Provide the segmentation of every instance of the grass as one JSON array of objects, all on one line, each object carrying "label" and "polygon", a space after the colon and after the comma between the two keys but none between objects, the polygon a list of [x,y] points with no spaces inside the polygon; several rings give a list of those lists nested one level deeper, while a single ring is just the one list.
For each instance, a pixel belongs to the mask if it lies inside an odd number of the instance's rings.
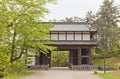
[{"label": "grass", "polygon": [[[112,58],[107,58],[106,61],[106,65],[112,67],[116,69],[119,69],[120,65],[120,58],[114,57],[110,57]],[[99,66],[103,66],[103,59],[95,59],[93,62],[94,65]]]},{"label": "grass", "polygon": [[[120,79],[120,70],[117,70],[117,71],[106,73],[108,74],[98,73],[97,75],[101,77],[103,79]],[[110,67],[112,67],[116,69],[119,69],[120,65],[120,58],[114,57],[110,57],[112,58],[107,58],[106,61],[106,65]],[[101,66],[102,68],[103,64],[103,59],[95,59],[93,62],[93,64],[97,66]]]},{"label": "grass", "polygon": [[93,64],[97,66],[103,66],[103,59],[97,59],[93,61]]},{"label": "grass", "polygon": [[26,71],[28,72],[18,73],[12,73],[8,74],[8,76],[4,79],[16,79],[20,78],[34,74],[36,71]]},{"label": "grass", "polygon": [[106,74],[100,73],[96,74],[99,76],[104,79],[120,79],[120,71],[113,71],[115,72],[110,72]]}]

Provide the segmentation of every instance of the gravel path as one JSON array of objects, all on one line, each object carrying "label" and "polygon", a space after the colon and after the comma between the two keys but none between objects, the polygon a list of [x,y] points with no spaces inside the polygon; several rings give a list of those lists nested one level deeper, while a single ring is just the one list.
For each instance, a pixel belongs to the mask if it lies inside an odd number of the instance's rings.
[{"label": "gravel path", "polygon": [[46,71],[38,71],[37,73],[27,77],[21,79],[100,79],[100,78],[94,75],[93,76],[93,71],[74,71],[63,69],[64,70],[59,69],[61,70],[57,69],[59,70],[53,69]]}]

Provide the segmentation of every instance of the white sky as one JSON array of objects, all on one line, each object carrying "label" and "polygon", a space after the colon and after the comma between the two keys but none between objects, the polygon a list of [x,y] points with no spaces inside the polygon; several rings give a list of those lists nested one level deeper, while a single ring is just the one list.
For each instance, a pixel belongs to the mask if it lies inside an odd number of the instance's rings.
[{"label": "white sky", "polygon": [[[45,20],[55,19],[59,20],[65,18],[66,17],[70,17],[77,16],[83,18],[85,18],[86,13],[89,11],[93,11],[94,13],[98,11],[100,7],[101,3],[102,5],[103,0],[57,0],[57,4],[53,5],[54,4],[50,4],[46,7],[50,10],[50,13],[45,16]],[[115,4],[120,4],[120,0],[114,0],[115,2]]]}]

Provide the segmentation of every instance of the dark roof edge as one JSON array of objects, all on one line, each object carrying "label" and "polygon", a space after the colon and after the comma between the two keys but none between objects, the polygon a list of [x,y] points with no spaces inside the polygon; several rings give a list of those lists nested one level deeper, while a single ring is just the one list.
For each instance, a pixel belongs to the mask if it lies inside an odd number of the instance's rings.
[{"label": "dark roof edge", "polygon": [[43,24],[83,24],[87,25],[87,22],[40,22]]}]

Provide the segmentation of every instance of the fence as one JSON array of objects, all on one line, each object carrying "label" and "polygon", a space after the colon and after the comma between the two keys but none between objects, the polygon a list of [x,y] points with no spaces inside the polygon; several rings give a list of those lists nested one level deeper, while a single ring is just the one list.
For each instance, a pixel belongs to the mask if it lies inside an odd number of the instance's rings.
[{"label": "fence", "polygon": [[97,66],[87,65],[73,65],[72,64],[71,69],[74,70],[87,71],[93,71],[94,69],[94,71],[98,70],[98,67]]},{"label": "fence", "polygon": [[28,67],[31,69],[35,69],[48,70],[49,69],[49,65],[34,65],[36,66],[32,66]]}]

